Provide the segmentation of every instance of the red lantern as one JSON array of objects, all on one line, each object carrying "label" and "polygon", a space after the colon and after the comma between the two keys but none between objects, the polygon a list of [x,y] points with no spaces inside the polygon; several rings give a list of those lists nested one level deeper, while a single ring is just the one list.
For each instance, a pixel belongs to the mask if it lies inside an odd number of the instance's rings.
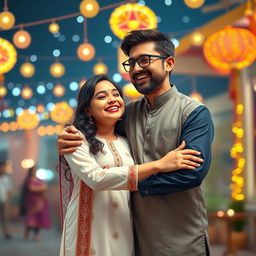
[{"label": "red lantern", "polygon": [[238,69],[240,70],[250,65],[255,61],[256,55],[256,39],[255,35],[246,29],[240,28],[227,27],[214,33],[208,37],[204,44],[204,50],[203,48],[205,58],[210,65],[215,69],[223,73],[229,73],[233,69]]}]

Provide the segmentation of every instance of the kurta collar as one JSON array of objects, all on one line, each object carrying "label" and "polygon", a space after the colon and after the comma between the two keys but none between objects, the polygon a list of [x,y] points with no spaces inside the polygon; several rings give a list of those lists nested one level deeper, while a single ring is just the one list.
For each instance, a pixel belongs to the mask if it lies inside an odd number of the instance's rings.
[{"label": "kurta collar", "polygon": [[144,100],[148,109],[149,107],[152,111],[152,109],[156,109],[160,107],[168,101],[171,97],[175,95],[178,91],[175,85],[172,85],[172,86],[168,91],[161,95],[156,97],[154,100],[153,106],[152,104],[151,106],[147,98],[145,97],[144,96]]}]

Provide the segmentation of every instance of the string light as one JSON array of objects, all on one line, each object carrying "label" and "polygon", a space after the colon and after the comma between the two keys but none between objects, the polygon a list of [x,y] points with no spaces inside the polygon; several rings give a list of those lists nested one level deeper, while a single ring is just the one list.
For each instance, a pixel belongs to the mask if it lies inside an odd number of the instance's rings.
[{"label": "string light", "polygon": [[99,5],[97,1],[95,0],[83,0],[80,4],[80,11],[83,16],[87,18],[91,18],[97,15],[99,11]]},{"label": "string light", "polygon": [[14,34],[13,39],[13,41],[16,47],[21,48],[19,49],[24,49],[28,47],[29,46],[31,42],[31,38],[30,34],[26,31],[22,29],[18,31]]},{"label": "string light", "polygon": [[55,33],[59,32],[59,25],[56,23],[54,22],[50,24],[49,27],[49,31],[54,34]]}]

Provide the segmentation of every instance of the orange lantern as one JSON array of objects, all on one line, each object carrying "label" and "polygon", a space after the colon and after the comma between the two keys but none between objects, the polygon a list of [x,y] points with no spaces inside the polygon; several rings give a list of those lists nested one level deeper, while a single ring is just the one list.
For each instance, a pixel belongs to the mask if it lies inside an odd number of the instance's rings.
[{"label": "orange lantern", "polygon": [[93,58],[95,54],[95,50],[92,44],[88,43],[84,43],[80,45],[77,50],[77,54],[80,59],[84,61],[89,61]]},{"label": "orange lantern", "polygon": [[6,73],[7,72],[12,69],[15,64],[17,60],[17,53],[13,45],[8,41],[2,38],[0,38],[0,74]]},{"label": "orange lantern", "polygon": [[16,47],[23,49],[28,47],[29,46],[31,42],[31,38],[30,34],[26,31],[22,29],[22,30],[17,31],[14,35],[13,37],[13,41]]},{"label": "orange lantern", "polygon": [[54,34],[55,33],[59,32],[59,25],[56,23],[54,22],[50,24],[49,27],[49,31]]},{"label": "orange lantern", "polygon": [[252,64],[256,57],[256,38],[253,33],[246,29],[240,28],[227,27],[214,33],[208,37],[204,44],[204,48],[203,49],[205,58],[212,67],[218,71],[225,73],[229,73],[233,69],[238,69],[240,70]]},{"label": "orange lantern", "polygon": [[53,93],[55,96],[60,97],[64,95],[65,93],[65,89],[61,84],[57,84],[53,89]]},{"label": "orange lantern", "polygon": [[95,0],[83,0],[80,4],[80,11],[83,16],[87,18],[91,18],[97,15],[99,11],[99,5],[97,1]]},{"label": "orange lantern", "polygon": [[33,76],[35,72],[35,68],[33,64],[29,62],[25,62],[27,63],[23,63],[20,68],[20,72],[22,75],[23,76],[29,78],[27,77],[31,77]]},{"label": "orange lantern", "polygon": [[14,15],[10,12],[6,11],[4,11],[0,13],[0,27],[5,30],[7,30],[13,27],[14,23],[15,23],[15,19]]},{"label": "orange lantern", "polygon": [[63,124],[67,123],[72,118],[73,114],[73,109],[66,103],[68,102],[62,102],[55,104],[55,105],[54,109],[50,112],[50,117],[51,115],[52,120],[58,123]]},{"label": "orange lantern", "polygon": [[112,13],[109,21],[111,30],[115,35],[121,39],[123,39],[126,33],[132,31],[130,30],[146,29],[150,29],[157,28],[157,18],[155,14],[149,7],[141,5],[136,3],[132,4],[128,3],[129,4],[122,5],[115,9]]},{"label": "orange lantern", "polygon": [[38,125],[39,121],[38,115],[36,113],[32,113],[28,110],[24,110],[21,115],[17,116],[17,122],[20,127],[24,129],[32,129],[36,127]]},{"label": "orange lantern", "polygon": [[56,62],[57,63],[53,63],[50,67],[50,71],[51,75],[58,78],[63,76],[65,72],[65,67],[62,63]]},{"label": "orange lantern", "polygon": [[100,63],[95,64],[93,68],[93,73],[96,75],[103,74],[107,74],[108,70],[107,66],[103,63],[102,62],[98,62]]},{"label": "orange lantern", "polygon": [[21,94],[22,98],[26,99],[30,99],[33,95],[33,93],[32,89],[28,87],[24,87],[21,92]]}]

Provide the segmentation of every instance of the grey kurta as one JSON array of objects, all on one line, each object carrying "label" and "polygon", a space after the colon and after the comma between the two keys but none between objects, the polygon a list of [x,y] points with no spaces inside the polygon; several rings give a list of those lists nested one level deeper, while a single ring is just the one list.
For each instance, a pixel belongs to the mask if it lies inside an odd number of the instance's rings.
[{"label": "grey kurta", "polygon": [[[135,239],[136,245],[136,256],[193,256],[206,255],[207,247],[207,220],[203,197],[200,184],[189,189],[187,188],[178,192],[162,195],[146,196],[142,197],[140,193],[145,195],[152,194],[148,191],[133,192],[133,203],[132,208],[136,235]],[[183,125],[188,117],[200,104],[178,92],[174,85],[168,92],[156,98],[152,107],[144,97],[141,101],[128,104],[125,120],[126,133],[132,149],[134,160],[138,164],[158,159],[165,155],[169,151],[175,149],[179,144]]]}]

